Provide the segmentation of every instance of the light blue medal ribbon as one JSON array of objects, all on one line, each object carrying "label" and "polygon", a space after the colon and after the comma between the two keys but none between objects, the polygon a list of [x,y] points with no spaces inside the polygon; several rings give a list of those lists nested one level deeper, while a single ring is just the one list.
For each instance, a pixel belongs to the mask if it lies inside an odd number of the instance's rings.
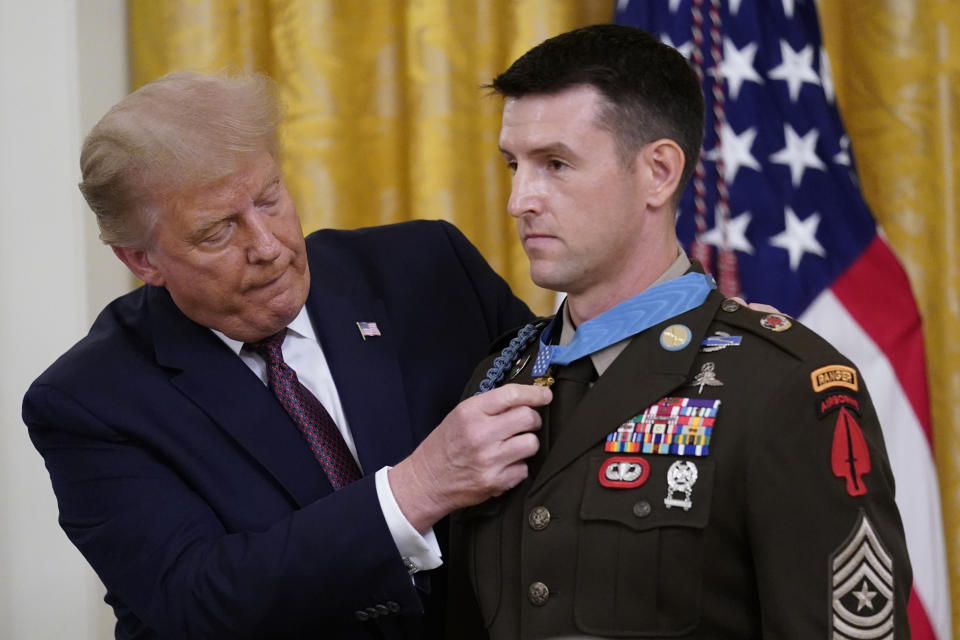
[{"label": "light blue medal ribbon", "polygon": [[551,332],[558,326],[559,313],[541,335],[539,351],[532,370],[533,376],[542,376],[551,364],[565,365],[638,333],[663,321],[699,306],[717,285],[711,275],[697,273],[688,274],[649,288],[635,297],[628,299],[596,317],[578,326],[571,342],[564,346],[546,344]]}]

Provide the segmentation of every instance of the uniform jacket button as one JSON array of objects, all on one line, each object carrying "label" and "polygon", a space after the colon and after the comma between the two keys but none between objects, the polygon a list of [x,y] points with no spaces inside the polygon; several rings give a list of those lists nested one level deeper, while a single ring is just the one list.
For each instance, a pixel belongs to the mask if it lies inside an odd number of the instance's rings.
[{"label": "uniform jacket button", "polygon": [[361,610],[354,611],[355,618],[359,621],[364,622],[369,619],[369,615],[365,611]]},{"label": "uniform jacket button", "polygon": [[379,613],[376,608],[371,606],[372,607],[367,607],[365,610],[369,617],[373,618],[377,618],[379,615]]},{"label": "uniform jacket button", "polygon": [[399,612],[401,608],[399,604],[394,601],[387,601],[386,605],[389,611],[395,613]]},{"label": "uniform jacket button", "polygon": [[549,588],[543,583],[538,581],[533,583],[529,586],[528,593],[529,599],[532,604],[536,606],[542,606],[546,604],[550,596]]},{"label": "uniform jacket button", "polygon": [[651,514],[652,508],[649,502],[645,500],[640,500],[634,504],[632,509],[635,516],[639,518],[644,518]]},{"label": "uniform jacket button", "polygon": [[740,304],[736,301],[730,298],[726,298],[721,304],[721,309],[726,312],[735,312],[740,308]]},{"label": "uniform jacket button", "polygon": [[537,531],[543,530],[549,525],[551,518],[550,510],[543,506],[537,506],[528,514],[528,522],[531,528]]},{"label": "uniform jacket button", "polygon": [[387,615],[391,612],[390,611],[386,605],[382,604],[378,604],[375,608],[379,615]]}]

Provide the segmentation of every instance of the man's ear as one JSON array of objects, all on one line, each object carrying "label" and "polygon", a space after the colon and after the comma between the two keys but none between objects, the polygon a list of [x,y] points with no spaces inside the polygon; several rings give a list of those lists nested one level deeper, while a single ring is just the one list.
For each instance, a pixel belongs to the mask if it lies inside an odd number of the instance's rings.
[{"label": "man's ear", "polygon": [[640,151],[641,161],[645,166],[648,179],[646,198],[650,208],[660,208],[669,205],[678,187],[684,166],[684,153],[677,143],[672,140],[664,138],[649,143]]},{"label": "man's ear", "polygon": [[127,267],[134,275],[144,282],[156,286],[162,286],[166,283],[162,273],[151,261],[147,251],[145,249],[111,246],[113,252]]}]

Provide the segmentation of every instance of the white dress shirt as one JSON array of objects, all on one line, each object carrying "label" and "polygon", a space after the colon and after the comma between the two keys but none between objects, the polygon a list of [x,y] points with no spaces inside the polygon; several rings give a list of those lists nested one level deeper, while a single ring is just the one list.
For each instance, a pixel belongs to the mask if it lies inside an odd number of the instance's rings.
[{"label": "white dress shirt", "polygon": [[[298,380],[321,402],[334,421],[352,455],[360,466],[355,444],[329,367],[304,306],[297,316],[288,326],[282,349],[284,361],[296,372]],[[387,524],[404,564],[410,573],[435,568],[442,564],[440,549],[432,528],[422,535],[409,523],[401,511],[390,488],[387,473],[390,467],[386,466],[376,471],[375,480],[378,499]],[[248,349],[244,349],[242,342],[232,339],[217,330],[212,331],[256,374],[266,386],[268,380],[266,364],[259,355]]]}]

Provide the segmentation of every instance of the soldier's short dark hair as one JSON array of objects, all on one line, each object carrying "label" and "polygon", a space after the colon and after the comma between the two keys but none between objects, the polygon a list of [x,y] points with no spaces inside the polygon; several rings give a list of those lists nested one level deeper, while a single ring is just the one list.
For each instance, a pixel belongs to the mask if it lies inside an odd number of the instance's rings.
[{"label": "soldier's short dark hair", "polygon": [[638,151],[647,143],[664,137],[675,141],[684,152],[685,163],[677,193],[678,197],[695,169],[702,140],[704,124],[704,101],[698,76],[680,53],[643,30],[622,25],[602,24],[584,27],[547,39],[524,54],[488,86],[505,98],[518,98],[532,94],[550,94],[578,85],[592,85],[606,100],[598,115],[598,124],[612,133],[616,141],[618,152],[625,164],[632,165]]}]

